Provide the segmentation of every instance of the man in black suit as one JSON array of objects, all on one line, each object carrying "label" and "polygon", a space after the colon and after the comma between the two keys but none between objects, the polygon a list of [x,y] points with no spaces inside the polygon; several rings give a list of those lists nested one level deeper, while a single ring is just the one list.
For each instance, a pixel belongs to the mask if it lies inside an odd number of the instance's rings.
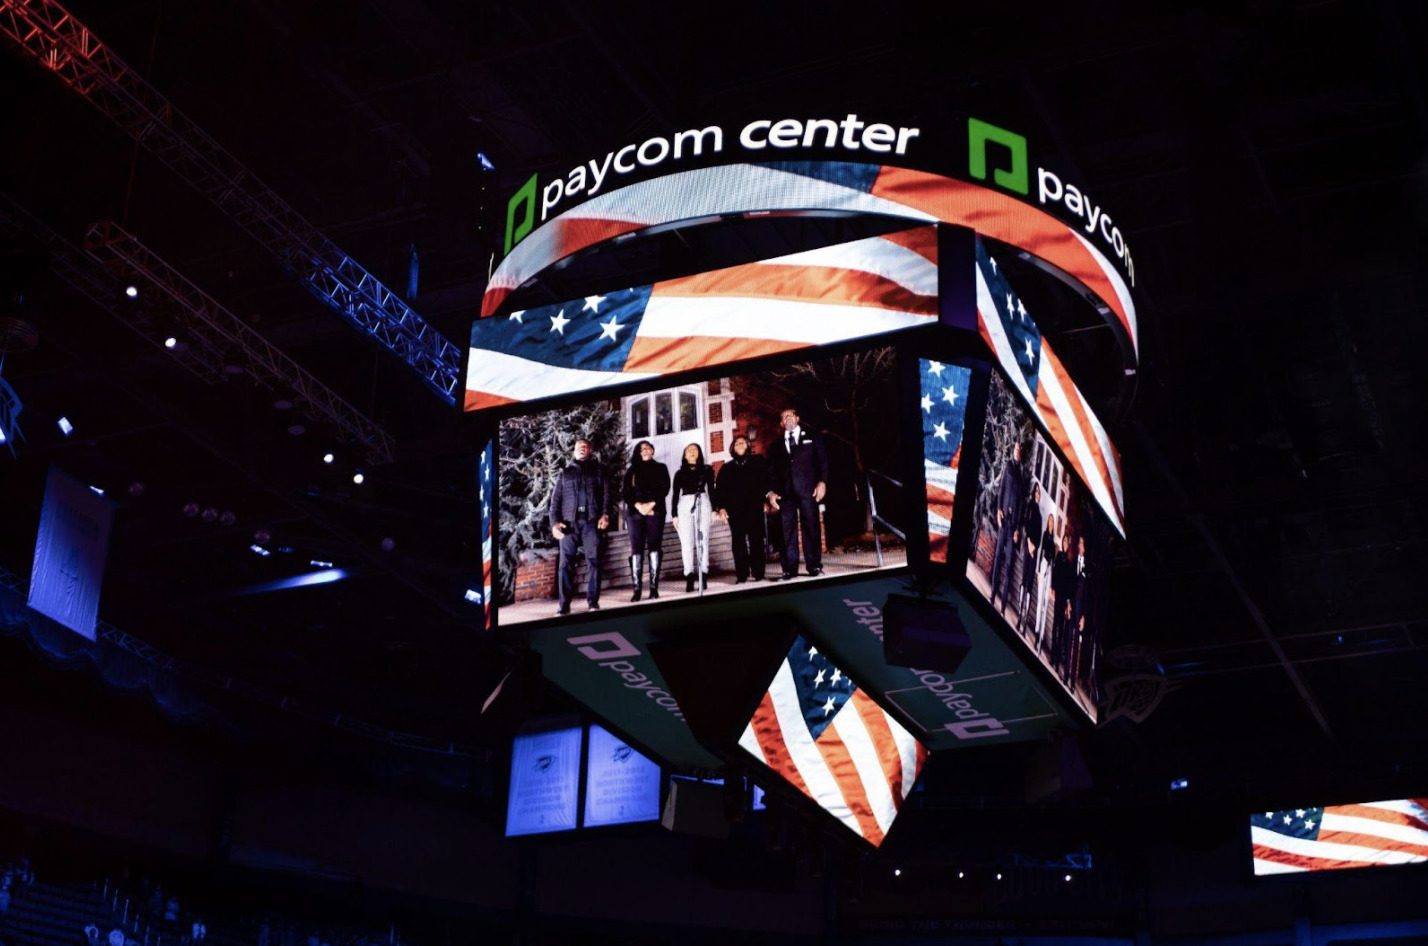
[{"label": "man in black suit", "polygon": [[997,532],[990,578],[989,602],[995,609],[998,596],[1002,598],[1004,608],[1007,603],[1012,582],[1012,573],[1021,532],[1026,476],[1022,462],[1022,444],[1018,441],[1014,444],[1012,456],[1003,468],[998,486],[995,514]]},{"label": "man in black suit", "polygon": [[1073,686],[1082,673],[1086,647],[1086,620],[1090,594],[1090,582],[1087,569],[1085,536],[1077,537],[1077,551],[1073,563],[1073,582],[1070,597],[1070,611],[1068,633],[1070,646],[1066,678]]},{"label": "man in black suit", "polygon": [[1051,662],[1056,673],[1064,679],[1067,675],[1066,668],[1070,646],[1072,601],[1076,591],[1075,561],[1069,550],[1070,538],[1069,533],[1064,535],[1054,556],[1051,577],[1051,585],[1054,604],[1051,644]]},{"label": "man in black suit", "polygon": [[600,463],[591,456],[591,443],[582,437],[574,443],[572,462],[558,475],[551,497],[548,516],[553,536],[559,543],[558,595],[560,615],[569,614],[574,587],[576,553],[581,550],[586,557],[588,574],[587,603],[590,610],[599,610],[600,562],[600,545],[610,522],[611,490]]},{"label": "man in black suit", "polygon": [[770,484],[766,499],[780,515],[785,542],[781,578],[788,579],[796,577],[799,559],[798,542],[801,531],[807,570],[810,576],[821,575],[821,539],[818,506],[825,496],[828,466],[826,451],[820,436],[802,428],[797,410],[789,406],[781,412],[782,437],[779,443],[770,446],[767,455],[770,473]]}]

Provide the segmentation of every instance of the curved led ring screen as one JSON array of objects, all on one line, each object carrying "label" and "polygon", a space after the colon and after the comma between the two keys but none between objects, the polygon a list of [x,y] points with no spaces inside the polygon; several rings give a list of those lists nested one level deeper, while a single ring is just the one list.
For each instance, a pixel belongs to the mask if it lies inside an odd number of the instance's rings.
[{"label": "curved led ring screen", "polygon": [[464,401],[466,411],[552,398],[814,346],[851,340],[935,323],[938,317],[937,228],[918,228],[521,311],[473,322]]},{"label": "curved led ring screen", "polygon": [[551,219],[515,246],[493,274],[482,302],[482,316],[494,315],[512,292],[563,258],[621,236],[651,227],[733,214],[772,211],[835,211],[962,226],[1030,253],[1083,287],[1104,305],[1107,319],[1122,344],[1126,366],[1135,366],[1138,341],[1135,307],[1128,286],[1112,262],[1073,227],[1013,197],[982,186],[926,172],[888,166],[837,162],[787,162],[766,164],[735,164],[689,170],[634,184],[599,195]]}]

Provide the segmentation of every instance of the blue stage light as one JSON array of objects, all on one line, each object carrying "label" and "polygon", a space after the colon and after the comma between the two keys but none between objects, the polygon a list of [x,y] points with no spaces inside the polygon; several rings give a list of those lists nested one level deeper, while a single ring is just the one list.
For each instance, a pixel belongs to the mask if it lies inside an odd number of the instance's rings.
[{"label": "blue stage light", "polygon": [[63,436],[67,437],[71,435],[74,429],[73,425],[66,416],[61,416],[57,421],[57,425]]},{"label": "blue stage light", "polygon": [[495,166],[489,157],[485,152],[478,152],[477,157],[478,162],[481,168],[486,171],[495,171]]}]

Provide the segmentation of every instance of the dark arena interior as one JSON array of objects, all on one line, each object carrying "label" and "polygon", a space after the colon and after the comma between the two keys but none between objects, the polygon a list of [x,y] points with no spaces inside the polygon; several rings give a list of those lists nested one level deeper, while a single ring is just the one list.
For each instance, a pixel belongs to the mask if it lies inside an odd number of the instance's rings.
[{"label": "dark arena interior", "polygon": [[450,944],[974,944],[978,946],[1408,946],[1428,939],[1428,607],[1424,607],[1428,382],[1428,13],[1408,0],[887,5],[271,0],[0,0],[0,923],[2,946],[446,946]]}]

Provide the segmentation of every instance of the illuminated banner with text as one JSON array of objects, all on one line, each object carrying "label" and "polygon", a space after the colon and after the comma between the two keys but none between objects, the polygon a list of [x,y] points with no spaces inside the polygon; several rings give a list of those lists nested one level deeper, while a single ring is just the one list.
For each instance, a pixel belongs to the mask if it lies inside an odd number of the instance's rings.
[{"label": "illuminated banner with text", "polygon": [[586,789],[583,824],[586,828],[658,820],[660,816],[661,769],[658,764],[648,759],[621,739],[593,723],[589,728],[589,738],[586,764]]},{"label": "illuminated banner with text", "polygon": [[89,487],[52,467],[48,478],[35,550],[28,602],[30,607],[92,641],[96,639],[96,624],[113,514],[112,505]]},{"label": "illuminated banner with text", "polygon": [[507,836],[574,830],[577,824],[581,745],[581,731],[578,727],[518,736],[513,741],[506,828]]}]

